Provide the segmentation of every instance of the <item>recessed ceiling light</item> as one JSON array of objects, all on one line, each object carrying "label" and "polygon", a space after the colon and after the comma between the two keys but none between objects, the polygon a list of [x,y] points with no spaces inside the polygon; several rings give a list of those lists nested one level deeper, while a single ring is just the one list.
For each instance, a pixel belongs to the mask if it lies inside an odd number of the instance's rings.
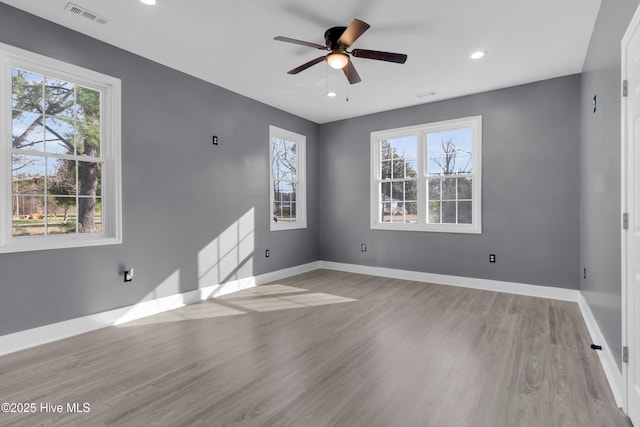
[{"label": "recessed ceiling light", "polygon": [[146,5],[156,5],[156,0],[140,0],[140,2]]},{"label": "recessed ceiling light", "polygon": [[471,57],[470,55],[471,59],[479,59],[485,56],[486,55],[486,51],[477,51],[473,53],[472,52]]},{"label": "recessed ceiling light", "polygon": [[327,96],[330,97],[335,97],[337,94],[335,92],[329,91],[328,93],[327,91]]}]

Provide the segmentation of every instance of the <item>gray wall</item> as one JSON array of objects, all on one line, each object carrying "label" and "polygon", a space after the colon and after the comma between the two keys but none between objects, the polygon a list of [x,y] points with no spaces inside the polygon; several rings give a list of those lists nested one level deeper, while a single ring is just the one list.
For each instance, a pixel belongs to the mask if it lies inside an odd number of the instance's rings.
[{"label": "gray wall", "polygon": [[[268,133],[270,124],[306,135],[308,159],[317,157],[318,125],[241,96],[27,14],[0,3],[0,41],[114,76],[122,79],[122,152],[124,245],[9,254],[0,254],[0,335],[107,310],[198,288],[198,253],[221,236],[233,236],[225,231],[248,212],[254,212],[254,256],[242,259],[237,267],[227,258],[220,267],[220,279],[230,279],[268,272],[317,260],[316,180],[317,174],[315,161],[308,161],[308,228],[304,230],[269,232],[268,163]],[[124,265],[136,267],[133,285],[122,284],[121,269]],[[220,146],[213,147],[210,139],[213,134],[220,136]],[[272,256],[266,260],[263,252],[269,247]],[[219,259],[206,259],[212,267]]]},{"label": "gray wall", "polygon": [[[621,118],[620,113],[621,91],[621,39],[638,4],[638,0],[602,0],[601,6],[583,68],[581,114],[581,199],[580,203],[581,221],[581,260],[583,268],[587,268],[587,279],[581,280],[581,289],[613,354],[617,357],[618,366],[621,367],[621,241],[620,237],[621,217],[621,197],[620,136]],[[598,109],[594,115],[592,108],[593,95],[597,95]]]},{"label": "gray wall", "polygon": [[[321,125],[319,159],[319,187],[320,255],[324,260],[418,271],[577,289],[579,285],[579,122],[580,76],[574,75],[555,79]],[[473,115],[483,115],[483,234],[479,235],[373,230],[369,229],[370,132]],[[494,265],[488,262],[490,253],[496,253],[497,261]],[[367,243],[367,254],[360,253],[360,243]]]},{"label": "gray wall", "polygon": [[[576,75],[327,124],[320,126],[42,20],[0,3],[0,41],[118,77],[123,87],[123,165],[124,245],[0,255],[0,335],[133,304],[137,302],[195,289],[199,286],[198,253],[224,235],[249,212],[254,214],[254,254],[223,274],[222,280],[259,274],[322,259],[333,261],[578,289],[580,285],[580,248],[590,276],[581,285],[611,347],[617,352],[620,347],[619,225],[619,40],[638,0],[604,0],[582,77]],[[369,229],[369,133],[374,131],[473,115],[483,115],[483,235],[396,232]],[[270,124],[308,136],[308,230],[268,232],[267,134]],[[137,268],[133,285],[123,285],[120,271],[125,265]],[[592,93],[598,93],[601,109],[595,116],[589,110]],[[209,140],[216,133],[222,144],[214,148]],[[488,263],[488,253],[497,253],[497,264]],[[360,243],[368,243],[368,253],[360,254]],[[272,251],[269,260],[262,255],[267,248]]]}]

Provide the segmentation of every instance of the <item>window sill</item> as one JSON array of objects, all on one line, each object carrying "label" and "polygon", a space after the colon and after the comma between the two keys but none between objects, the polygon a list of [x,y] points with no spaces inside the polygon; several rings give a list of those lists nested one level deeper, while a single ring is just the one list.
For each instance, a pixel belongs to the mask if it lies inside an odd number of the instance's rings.
[{"label": "window sill", "polygon": [[278,223],[271,223],[270,227],[270,231],[294,230],[297,229],[305,229],[307,228],[306,224],[302,223],[284,223],[280,222]]},{"label": "window sill", "polygon": [[47,250],[70,248],[78,248],[83,247],[122,244],[122,239],[114,237],[109,237],[99,234],[95,234],[90,236],[50,236],[44,239],[40,236],[15,238],[0,245],[0,253],[10,253]]},{"label": "window sill", "polygon": [[419,232],[453,233],[462,234],[482,234],[481,226],[472,224],[463,225],[447,224],[437,224],[395,223],[377,223],[371,225],[370,229],[377,230],[408,231]]}]

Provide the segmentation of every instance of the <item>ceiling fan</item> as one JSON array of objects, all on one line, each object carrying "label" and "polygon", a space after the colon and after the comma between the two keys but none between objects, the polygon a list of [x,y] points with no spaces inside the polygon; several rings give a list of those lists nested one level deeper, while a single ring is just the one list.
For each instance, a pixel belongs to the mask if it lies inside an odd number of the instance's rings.
[{"label": "ceiling fan", "polygon": [[352,62],[348,56],[405,64],[408,55],[404,54],[362,49],[347,50],[362,34],[370,28],[370,25],[358,19],[354,19],[347,27],[334,27],[327,29],[324,35],[325,41],[325,45],[295,39],[281,36],[274,37],[274,40],[296,44],[331,52],[327,54],[314,59],[287,72],[294,75],[311,67],[321,62],[326,61],[333,69],[342,69],[350,84],[360,83],[361,79]]}]

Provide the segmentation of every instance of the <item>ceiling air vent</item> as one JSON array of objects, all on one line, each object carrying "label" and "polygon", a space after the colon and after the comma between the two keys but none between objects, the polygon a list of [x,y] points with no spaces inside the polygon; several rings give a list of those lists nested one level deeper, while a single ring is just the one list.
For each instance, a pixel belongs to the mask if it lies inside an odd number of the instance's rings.
[{"label": "ceiling air vent", "polygon": [[97,23],[102,24],[107,24],[108,20],[100,16],[95,13],[88,10],[73,3],[69,2],[64,9],[74,14],[91,20]]}]

